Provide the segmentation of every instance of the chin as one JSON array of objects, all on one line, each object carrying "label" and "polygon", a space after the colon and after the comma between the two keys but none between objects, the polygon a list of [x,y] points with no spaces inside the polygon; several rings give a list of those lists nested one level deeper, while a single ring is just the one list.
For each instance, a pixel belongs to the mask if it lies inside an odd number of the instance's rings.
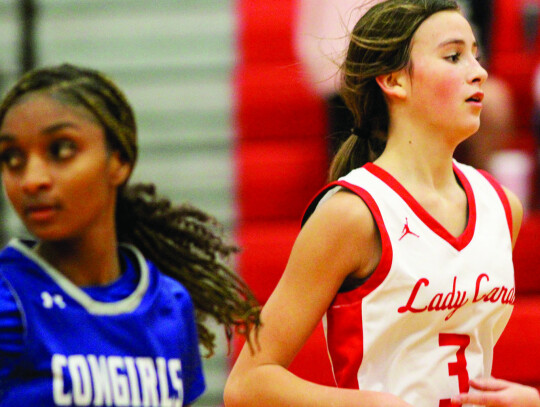
[{"label": "chin", "polygon": [[51,229],[47,230],[41,229],[36,230],[34,229],[29,232],[38,240],[44,242],[56,242],[68,240],[70,238],[63,231]]},{"label": "chin", "polygon": [[464,138],[468,138],[472,136],[478,132],[480,128],[480,124],[479,119],[478,121],[470,123],[465,124],[462,128],[458,129],[457,131],[461,132],[464,136]]}]

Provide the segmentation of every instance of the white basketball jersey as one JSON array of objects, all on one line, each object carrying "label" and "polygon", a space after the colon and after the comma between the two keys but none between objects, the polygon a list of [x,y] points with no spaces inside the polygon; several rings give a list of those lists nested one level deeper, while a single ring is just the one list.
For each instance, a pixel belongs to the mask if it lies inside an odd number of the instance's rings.
[{"label": "white basketball jersey", "polygon": [[382,257],[378,267],[365,283],[351,291],[339,293],[325,315],[325,329],[328,348],[337,385],[341,387],[387,392],[394,394],[416,407],[450,407],[450,397],[469,390],[468,379],[489,376],[491,372],[493,349],[511,314],[515,297],[511,236],[511,213],[507,198],[499,184],[487,175],[467,166],[455,162],[454,171],[466,193],[469,209],[467,226],[459,237],[454,237],[421,207],[419,203],[386,171],[371,163],[352,172],[334,184],[352,190],[364,200],[372,212],[382,238]]}]

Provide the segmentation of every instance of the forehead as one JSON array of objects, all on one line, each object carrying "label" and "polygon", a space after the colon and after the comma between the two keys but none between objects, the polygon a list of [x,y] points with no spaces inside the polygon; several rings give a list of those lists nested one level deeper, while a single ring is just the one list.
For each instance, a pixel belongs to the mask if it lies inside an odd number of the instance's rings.
[{"label": "forehead", "polygon": [[443,11],[434,14],[424,21],[419,27],[413,37],[412,44],[413,49],[418,48],[425,50],[430,50],[438,48],[442,44],[448,41],[453,40],[463,41],[467,44],[477,44],[471,27],[469,23],[461,13],[457,11]]},{"label": "forehead", "polygon": [[81,105],[66,103],[45,92],[32,92],[21,97],[7,110],[0,127],[0,138],[2,142],[12,140],[38,140],[37,135],[50,135],[61,129],[69,129],[80,136],[88,136],[92,139],[96,138],[103,139],[105,134],[104,128],[96,119],[91,112]]},{"label": "forehead", "polygon": [[[67,97],[60,92],[38,91],[33,91],[20,97],[8,108],[2,125],[9,124],[10,118],[19,120],[24,119],[32,120],[33,122],[47,120],[55,120],[61,117],[65,118],[69,117],[72,120],[82,120],[94,123],[99,123],[94,114],[80,103],[77,103],[73,98]],[[18,116],[16,119],[12,116]]]}]

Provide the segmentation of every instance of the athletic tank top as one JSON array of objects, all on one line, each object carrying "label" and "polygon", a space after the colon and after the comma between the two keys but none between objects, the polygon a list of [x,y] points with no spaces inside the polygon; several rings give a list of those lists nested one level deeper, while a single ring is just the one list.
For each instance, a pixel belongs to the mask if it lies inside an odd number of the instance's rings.
[{"label": "athletic tank top", "polygon": [[188,292],[179,282],[164,275],[133,246],[124,245],[122,249],[129,253],[138,272],[138,281],[134,290],[122,299],[112,302],[104,302],[90,296],[33,252],[28,243],[14,239],[0,254],[0,277],[12,293],[23,321],[24,346],[15,366],[0,385],[0,407],[39,406],[180,406],[191,403],[203,392],[205,387],[198,347],[198,339],[192,302]]},{"label": "athletic tank top", "polygon": [[382,255],[378,267],[364,284],[350,291],[338,293],[324,317],[325,333],[336,384],[340,387],[393,393],[416,407],[450,407],[450,397],[469,390],[469,378],[490,376],[492,365],[493,349],[511,314],[515,297],[513,266],[512,262],[511,213],[507,198],[499,184],[488,175],[465,165],[454,163],[454,171],[466,193],[468,204],[468,222],[461,236],[454,237],[436,220],[386,171],[370,162],[325,188],[308,207],[305,219],[313,212],[321,199],[326,199],[340,188],[345,188],[360,196],[370,209],[381,235]]}]

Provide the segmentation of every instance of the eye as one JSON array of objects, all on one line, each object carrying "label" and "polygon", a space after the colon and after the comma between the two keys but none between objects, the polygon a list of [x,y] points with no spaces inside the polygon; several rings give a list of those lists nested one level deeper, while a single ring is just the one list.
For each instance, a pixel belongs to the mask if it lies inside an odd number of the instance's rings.
[{"label": "eye", "polygon": [[450,55],[445,58],[446,59],[451,62],[454,63],[458,62],[461,56],[461,53],[457,52],[455,53]]},{"label": "eye", "polygon": [[8,148],[0,152],[0,163],[2,166],[12,170],[22,167],[24,164],[24,156],[22,152],[18,149],[14,148]]},{"label": "eye", "polygon": [[67,139],[57,139],[51,143],[49,148],[49,152],[52,158],[56,160],[61,161],[66,160],[74,156],[77,150],[77,147],[75,142],[71,140]]}]

